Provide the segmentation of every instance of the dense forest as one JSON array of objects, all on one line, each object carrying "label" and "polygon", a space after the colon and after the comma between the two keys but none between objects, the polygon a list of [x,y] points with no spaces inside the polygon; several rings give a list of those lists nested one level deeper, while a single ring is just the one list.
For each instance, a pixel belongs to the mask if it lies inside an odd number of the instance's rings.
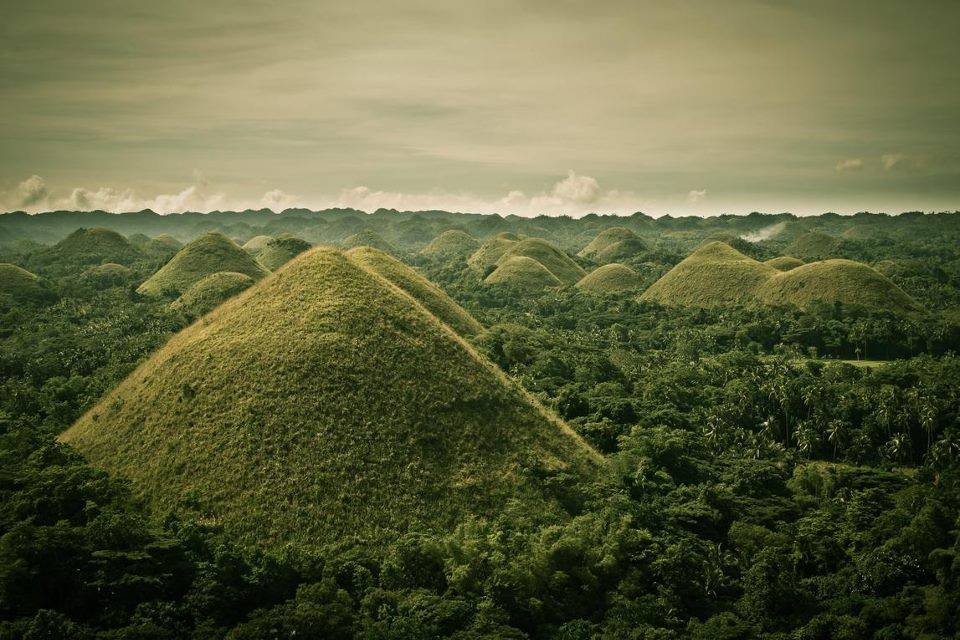
[{"label": "dense forest", "polygon": [[[763,215],[652,219],[646,215],[524,218],[432,212],[267,210],[174,215],[53,212],[0,214],[0,409],[0,639],[346,638],[719,639],[927,639],[957,637],[960,618],[960,214]],[[492,518],[465,518],[450,530],[399,530],[386,544],[345,537],[334,543],[257,548],[227,536],[217,522],[174,511],[158,516],[123,477],[103,471],[58,437],[173,336],[212,309],[316,244],[375,247],[415,269],[468,311],[483,326],[469,342],[571,427],[606,460],[590,482],[529,460],[522,480],[560,501],[562,512],[535,512],[518,502]],[[802,298],[803,303],[671,304],[643,293],[710,241],[728,244],[750,268],[787,255],[803,264],[836,259],[865,265],[907,301],[903,309]],[[174,268],[198,237],[205,256],[220,255],[230,282]],[[580,277],[610,263],[625,266],[630,282],[601,292],[574,285]],[[491,274],[511,261],[522,276],[489,281]],[[482,260],[499,239],[507,243],[495,261]],[[521,255],[518,247],[526,237],[544,241]],[[612,228],[617,242],[588,246]],[[556,282],[535,280],[542,266]]]}]

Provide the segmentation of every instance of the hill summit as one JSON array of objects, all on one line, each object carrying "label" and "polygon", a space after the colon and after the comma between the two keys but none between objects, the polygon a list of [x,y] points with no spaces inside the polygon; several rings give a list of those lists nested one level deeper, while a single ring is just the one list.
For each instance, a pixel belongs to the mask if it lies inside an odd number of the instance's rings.
[{"label": "hill summit", "polygon": [[626,259],[647,249],[646,243],[631,230],[623,227],[612,227],[602,231],[577,254],[581,257],[588,258],[601,263],[609,263]]},{"label": "hill summit", "polygon": [[589,273],[576,284],[576,288],[592,293],[613,293],[638,288],[640,284],[640,278],[634,270],[624,265],[617,263],[611,263],[600,267]]},{"label": "hill summit", "polygon": [[24,303],[42,303],[51,301],[56,298],[54,292],[36,275],[16,265],[8,263],[0,263],[0,308],[3,308]]},{"label": "hill summit", "polygon": [[235,272],[244,274],[256,280],[266,275],[267,271],[248,253],[227,237],[219,233],[210,232],[190,242],[179,251],[158,271],[141,285],[137,291],[144,295],[158,296],[173,293],[180,295],[196,282],[209,275],[219,272]]},{"label": "hill summit", "polygon": [[421,254],[429,256],[438,256],[461,257],[467,256],[475,251],[479,248],[480,244],[474,237],[464,231],[457,229],[451,229],[443,232],[436,237],[425,247],[421,250]]},{"label": "hill summit", "polygon": [[414,297],[352,256],[321,246],[307,252],[178,334],[61,436],[96,465],[131,480],[133,489],[159,516],[169,511],[192,514],[222,526],[225,534],[246,544],[316,546],[354,536],[376,542],[407,531],[450,530],[470,516],[493,517],[509,505],[541,512],[562,512],[558,501],[534,479],[556,470],[584,480],[591,479],[601,458],[566,426],[475,350]]},{"label": "hill summit", "polygon": [[54,246],[38,254],[35,259],[41,264],[49,264],[58,263],[62,266],[79,264],[86,265],[108,263],[116,263],[128,265],[143,257],[143,253],[132,244],[122,235],[110,229],[99,228],[80,228],[73,232]]}]

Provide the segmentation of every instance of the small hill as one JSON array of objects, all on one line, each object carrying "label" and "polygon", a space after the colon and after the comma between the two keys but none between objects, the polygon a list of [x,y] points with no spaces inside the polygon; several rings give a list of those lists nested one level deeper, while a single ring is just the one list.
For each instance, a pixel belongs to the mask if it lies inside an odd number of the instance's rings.
[{"label": "small hill", "polygon": [[285,544],[313,548],[352,537],[379,543],[410,531],[450,531],[470,517],[495,517],[508,507],[561,515],[561,507],[528,470],[565,472],[575,481],[591,482],[602,459],[564,424],[408,294],[338,250],[320,247],[308,252],[178,334],[60,437],[83,453],[93,465],[130,480],[132,489],[159,518],[170,512],[196,516],[222,527],[225,535],[243,544],[277,548]]},{"label": "small hill", "polygon": [[534,259],[545,267],[565,285],[573,285],[587,273],[573,259],[546,241],[538,238],[526,238],[510,246],[497,263],[501,264],[513,257],[526,257]]},{"label": "small hill", "polygon": [[226,236],[212,231],[189,243],[173,256],[170,261],[140,286],[137,291],[143,295],[156,296],[172,294],[182,294],[192,285],[208,275],[224,271],[243,273],[256,280],[266,275],[267,271],[244,250]]},{"label": "small hill", "polygon": [[171,309],[182,312],[191,317],[198,317],[207,313],[219,305],[250,287],[255,281],[246,274],[234,272],[219,272],[207,276],[195,283],[170,305]]},{"label": "small hill", "polygon": [[649,248],[646,242],[637,236],[636,238],[625,239],[614,243],[594,254],[593,259],[597,262],[604,264],[611,263],[632,258],[643,252],[647,251]]},{"label": "small hill", "polygon": [[462,336],[475,336],[483,330],[483,326],[464,309],[450,298],[443,290],[422,276],[411,267],[386,253],[369,247],[357,247],[345,253],[356,263],[373,273],[384,278],[407,293],[412,298],[424,306],[427,310]]},{"label": "small hill", "polygon": [[272,239],[256,254],[258,262],[269,270],[274,271],[301,253],[309,249],[312,245],[308,242],[299,238],[289,236]]},{"label": "small hill", "polygon": [[151,240],[150,237],[142,233],[135,233],[126,237],[130,244],[139,249],[143,250],[146,246]]},{"label": "small hill", "polygon": [[255,255],[264,248],[270,241],[274,239],[271,235],[258,235],[249,239],[246,243],[242,245],[242,248]]},{"label": "small hill", "polygon": [[463,257],[471,254],[479,248],[480,244],[474,237],[462,230],[452,229],[443,232],[431,241],[420,253],[427,256],[450,257]]},{"label": "small hill", "polygon": [[810,231],[799,236],[790,243],[784,251],[785,255],[796,257],[805,261],[822,260],[837,256],[840,248],[840,240],[834,237],[819,231]]},{"label": "small hill", "polygon": [[143,245],[142,250],[148,255],[154,257],[161,257],[167,259],[173,255],[183,247],[183,243],[167,233],[161,235],[150,239]]},{"label": "small hill", "polygon": [[0,263],[0,308],[16,304],[31,303],[36,304],[50,302],[57,298],[50,288],[36,275],[16,265],[7,263]]},{"label": "small hill", "polygon": [[499,239],[511,241],[516,242],[522,239],[520,235],[512,232],[504,231],[503,232],[497,233],[495,237]]},{"label": "small hill", "polygon": [[746,256],[724,243],[715,240],[700,247],[663,276],[642,294],[641,299],[671,306],[683,306],[706,307],[724,305],[747,304],[755,301],[757,291],[777,270]]},{"label": "small hill", "polygon": [[484,283],[488,285],[503,285],[520,290],[530,292],[540,292],[547,288],[563,286],[563,282],[556,277],[551,271],[535,259],[524,256],[511,256],[500,263],[498,267],[485,278]]},{"label": "small hill", "polygon": [[354,248],[364,246],[372,247],[386,253],[393,254],[397,253],[396,249],[387,241],[374,231],[368,229],[364,229],[359,232],[348,237],[344,241],[344,245],[348,248]]},{"label": "small hill", "polygon": [[99,288],[105,288],[127,284],[134,274],[132,270],[126,266],[115,263],[108,263],[100,265],[92,266],[83,272],[83,278],[87,283]]},{"label": "small hill", "polygon": [[577,255],[586,258],[592,258],[600,252],[618,243],[628,240],[639,240],[638,236],[632,231],[624,227],[612,227],[602,231],[582,249]]},{"label": "small hill", "polygon": [[613,293],[638,288],[641,283],[639,275],[633,270],[628,267],[618,263],[613,263],[599,267],[588,274],[574,285],[579,289],[592,293]]},{"label": "small hill", "polygon": [[104,228],[80,228],[49,249],[40,253],[37,257],[41,264],[79,265],[98,264],[110,262],[128,265],[143,257],[143,253],[120,234],[112,230]]},{"label": "small hill", "polygon": [[517,240],[501,236],[514,234],[500,234],[485,241],[467,260],[468,265],[474,270],[482,274],[485,274],[495,267],[506,251],[516,244]]},{"label": "small hill", "polygon": [[791,304],[804,309],[815,302],[855,305],[896,312],[905,312],[917,310],[918,304],[891,281],[868,265],[846,259],[832,259],[799,266],[789,271],[777,273],[758,292],[759,299],[767,304],[782,305]]},{"label": "small hill", "polygon": [[781,256],[764,261],[764,264],[770,266],[779,271],[788,271],[804,264],[804,262],[798,258],[787,256]]}]

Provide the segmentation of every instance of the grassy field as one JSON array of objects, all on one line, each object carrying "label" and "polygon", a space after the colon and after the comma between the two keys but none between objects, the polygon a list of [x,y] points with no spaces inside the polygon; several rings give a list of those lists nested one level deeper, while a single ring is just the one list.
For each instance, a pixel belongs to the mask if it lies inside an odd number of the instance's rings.
[{"label": "grassy field", "polygon": [[186,245],[178,252],[158,271],[141,285],[137,290],[140,294],[155,296],[183,293],[194,284],[208,275],[219,272],[235,272],[247,275],[257,281],[268,273],[252,256],[227,237],[219,233],[208,233]]},{"label": "grassy field", "polygon": [[449,529],[471,515],[494,516],[510,503],[546,513],[560,509],[524,469],[563,470],[587,481],[602,459],[568,428],[410,295],[341,252],[316,247],[182,331],[60,437],[82,451],[93,464],[131,480],[133,488],[157,514],[184,511],[200,515],[243,543],[317,545],[356,535],[382,541],[398,530]]}]

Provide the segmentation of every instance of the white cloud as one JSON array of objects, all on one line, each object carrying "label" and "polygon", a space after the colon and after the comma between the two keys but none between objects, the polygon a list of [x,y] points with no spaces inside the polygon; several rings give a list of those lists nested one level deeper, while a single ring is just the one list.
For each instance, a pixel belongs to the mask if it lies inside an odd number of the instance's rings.
[{"label": "white cloud", "polygon": [[40,206],[46,203],[49,193],[45,180],[38,175],[32,175],[17,186],[16,193],[16,206],[26,209]]},{"label": "white cloud", "polygon": [[596,201],[599,195],[600,190],[598,181],[593,177],[578,175],[572,170],[569,170],[566,178],[555,184],[552,190],[552,196],[577,203],[591,203]]},{"label": "white cloud", "polygon": [[279,189],[273,189],[265,193],[261,201],[262,206],[270,209],[275,212],[279,212],[290,207],[298,200],[297,196],[286,193]]},{"label": "white cloud", "polygon": [[701,190],[690,190],[687,195],[686,199],[689,204],[697,204],[703,201],[707,198],[707,192],[706,188]]},{"label": "white cloud", "polygon": [[835,168],[837,172],[858,171],[863,170],[863,161],[859,158],[852,158],[850,159],[845,159],[838,161]]}]

